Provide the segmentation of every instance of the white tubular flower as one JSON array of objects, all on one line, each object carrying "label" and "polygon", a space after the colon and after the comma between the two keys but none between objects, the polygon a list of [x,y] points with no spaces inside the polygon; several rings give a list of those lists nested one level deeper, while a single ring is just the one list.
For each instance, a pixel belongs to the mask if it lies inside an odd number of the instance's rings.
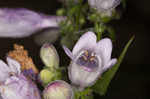
[{"label": "white tubular flower", "polygon": [[45,28],[54,27],[58,27],[60,22],[66,19],[66,17],[62,16],[52,16],[46,15],[29,10],[28,9],[20,8],[15,9],[11,8],[0,8],[0,37],[9,37],[13,38],[20,37],[24,37],[29,36],[38,31]]},{"label": "white tubular flower", "polygon": [[88,32],[81,36],[80,38],[74,47],[72,53],[68,48],[64,47],[64,49],[66,53],[72,60],[72,61],[69,67],[69,79],[71,80],[72,84],[82,89],[89,86],[93,85],[94,83],[101,74],[105,71],[113,66],[117,61],[117,58],[111,59],[112,47],[112,43],[110,39],[109,38],[105,38],[97,42],[96,39],[97,38],[95,34],[92,32]]},{"label": "white tubular flower", "polygon": [[95,8],[100,12],[107,12],[108,13],[109,12],[114,8],[120,4],[120,0],[88,0],[89,5],[93,8]]}]

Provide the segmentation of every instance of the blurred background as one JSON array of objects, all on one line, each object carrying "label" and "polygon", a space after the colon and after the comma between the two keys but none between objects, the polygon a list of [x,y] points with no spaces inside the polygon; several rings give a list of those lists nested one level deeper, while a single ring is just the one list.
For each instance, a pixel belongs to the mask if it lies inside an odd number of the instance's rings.
[{"label": "blurred background", "polygon": [[[112,81],[109,87],[108,91],[106,95],[101,97],[97,95],[95,95],[95,99],[112,99],[116,98],[127,99],[150,99],[150,57],[150,23],[150,0],[127,0],[126,7],[127,8],[123,9],[121,4],[118,8],[118,9],[122,14],[120,20],[115,20],[110,23],[114,28],[116,32],[116,40],[114,43],[114,48],[113,55],[114,57],[118,57],[122,50],[125,45],[130,38],[131,36],[135,35],[135,39],[128,51],[125,58],[118,71],[116,75]],[[40,12],[47,14],[55,14],[55,11],[62,6],[60,3],[55,0],[4,0],[0,0],[0,7],[25,8]],[[20,39],[18,39],[0,38],[0,59],[5,59],[6,57],[6,53],[11,50],[13,49],[13,44],[15,43],[24,45],[25,49],[29,50],[29,55],[32,57],[35,64],[41,68],[43,64],[40,60],[39,55],[40,46],[39,46],[35,43],[33,39],[34,35],[33,36]],[[61,57],[64,53],[62,50],[61,46],[57,46],[57,42],[53,45],[56,45],[56,48]],[[60,63],[62,64],[67,58],[66,58]]]}]

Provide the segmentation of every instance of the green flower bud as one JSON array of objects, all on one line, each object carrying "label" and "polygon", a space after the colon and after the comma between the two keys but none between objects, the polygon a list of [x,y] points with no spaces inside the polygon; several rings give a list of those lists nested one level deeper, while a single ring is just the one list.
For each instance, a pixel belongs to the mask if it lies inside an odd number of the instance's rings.
[{"label": "green flower bud", "polygon": [[73,97],[73,93],[72,89],[70,85],[64,81],[60,80],[56,80],[58,81],[55,81],[51,83],[44,89],[43,94],[44,99],[72,99]]},{"label": "green flower bud", "polygon": [[55,48],[52,44],[45,43],[42,47],[40,51],[40,56],[42,60],[47,67],[56,68],[58,68],[59,64],[59,57]]},{"label": "green flower bud", "polygon": [[47,69],[43,69],[40,73],[40,77],[39,75],[40,79],[40,81],[41,81],[43,85],[47,85],[49,82],[53,81],[54,76],[55,76],[53,72],[52,72]]}]

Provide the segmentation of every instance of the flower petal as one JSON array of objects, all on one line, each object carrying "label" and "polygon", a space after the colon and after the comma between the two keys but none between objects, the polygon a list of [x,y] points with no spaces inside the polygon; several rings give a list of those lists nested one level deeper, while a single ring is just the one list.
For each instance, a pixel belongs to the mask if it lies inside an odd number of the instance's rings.
[{"label": "flower petal", "polygon": [[80,89],[84,89],[86,87],[93,85],[101,73],[101,71],[99,68],[97,71],[91,72],[87,71],[80,66],[75,63],[76,62],[71,62],[70,66],[68,68],[69,70],[68,75],[69,73],[69,78],[71,81],[73,85],[78,86],[79,86]]},{"label": "flower petal", "polygon": [[59,25],[62,21],[66,20],[66,16],[44,16],[42,21],[41,22],[41,27],[45,28],[46,27],[55,27],[55,28],[59,27]]},{"label": "flower petal", "polygon": [[101,40],[97,43],[97,45],[96,52],[100,54],[98,55],[102,55],[102,57],[100,58],[102,58],[104,63],[102,64],[106,65],[107,63],[107,61],[108,63],[111,57],[112,47],[112,43],[110,39],[109,38],[105,38]]},{"label": "flower petal", "polygon": [[115,65],[117,61],[117,60],[118,59],[114,58],[108,62],[108,64],[103,67],[103,72],[104,72],[108,69]]},{"label": "flower petal", "polygon": [[11,98],[16,99],[41,99],[39,92],[35,84],[31,81],[21,74],[17,76],[12,76],[7,79],[6,82],[1,84],[0,87],[0,93],[3,99],[13,99]]},{"label": "flower petal", "polygon": [[20,74],[21,70],[20,64],[16,61],[13,59],[9,57],[7,57],[7,61],[11,72],[18,74]]},{"label": "flower petal", "polygon": [[74,56],[76,54],[80,51],[80,50],[84,48],[89,48],[87,49],[95,47],[96,43],[96,35],[92,32],[88,31],[90,32],[87,32],[83,35],[82,35],[74,47],[72,52]]},{"label": "flower petal", "polygon": [[63,46],[63,48],[66,54],[73,60],[73,55],[71,51],[65,46]]},{"label": "flower petal", "polygon": [[9,76],[9,71],[10,73],[9,66],[8,68],[7,64],[5,64],[1,59],[0,61],[0,82],[5,81],[8,76]]},{"label": "flower petal", "polygon": [[66,19],[66,17],[64,16],[51,16],[40,13],[35,12],[27,9],[21,8],[0,8],[0,37],[4,37],[17,38],[26,37],[32,35],[34,33],[39,33],[36,31],[38,31],[45,28],[52,27],[58,27],[60,22]]}]

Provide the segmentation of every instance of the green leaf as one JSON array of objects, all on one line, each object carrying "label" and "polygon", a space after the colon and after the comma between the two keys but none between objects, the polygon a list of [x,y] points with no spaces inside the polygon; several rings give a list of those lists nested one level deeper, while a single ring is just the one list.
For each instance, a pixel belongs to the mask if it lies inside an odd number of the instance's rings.
[{"label": "green leaf", "polygon": [[102,76],[96,83],[93,87],[93,91],[101,95],[105,95],[106,92],[109,85],[111,81],[115,75],[115,74],[117,71],[120,65],[123,60],[126,53],[130,45],[134,39],[134,36],[132,37],[131,38],[126,45],[123,50],[119,58],[117,63],[114,65],[116,66],[114,66],[102,75]]},{"label": "green leaf", "polygon": [[93,99],[93,97],[92,90],[89,88],[87,88],[82,91],[74,90],[75,95],[74,99]]}]

